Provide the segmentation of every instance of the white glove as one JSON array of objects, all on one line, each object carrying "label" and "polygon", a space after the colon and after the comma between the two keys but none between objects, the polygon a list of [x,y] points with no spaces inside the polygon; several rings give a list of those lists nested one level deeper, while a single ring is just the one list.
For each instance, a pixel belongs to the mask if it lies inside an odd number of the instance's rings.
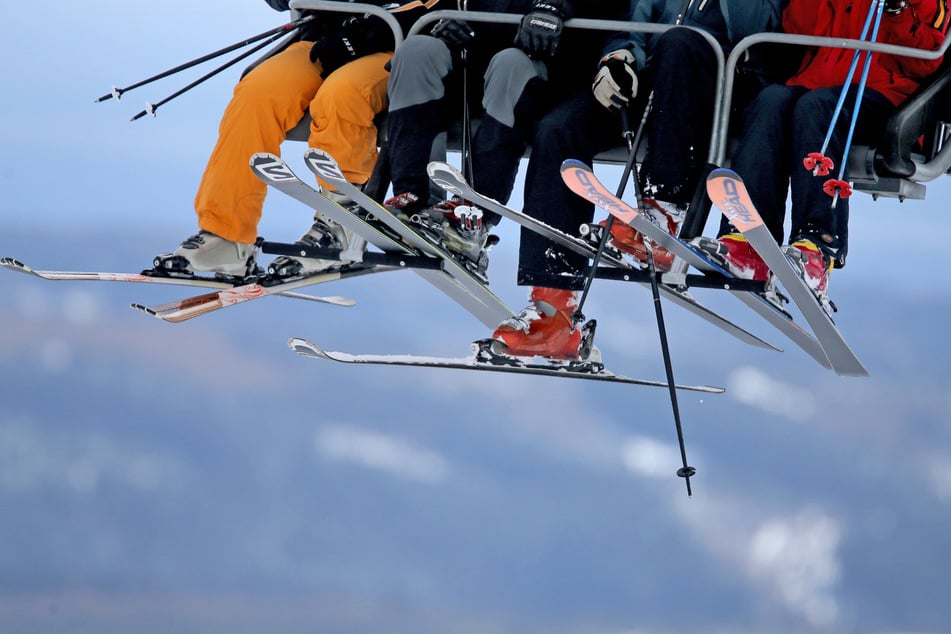
[{"label": "white glove", "polygon": [[600,67],[592,87],[593,94],[600,104],[611,110],[617,110],[628,107],[636,95],[638,87],[638,81],[634,66],[635,60],[633,55],[629,50],[622,49],[611,52],[600,60]]}]

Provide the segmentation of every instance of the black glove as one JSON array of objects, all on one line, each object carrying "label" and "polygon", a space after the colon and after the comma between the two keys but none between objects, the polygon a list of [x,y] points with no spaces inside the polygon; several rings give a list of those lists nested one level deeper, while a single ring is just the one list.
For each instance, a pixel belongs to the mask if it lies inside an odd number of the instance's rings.
[{"label": "black glove", "polygon": [[438,21],[431,31],[431,35],[443,41],[453,52],[467,47],[474,39],[475,33],[469,24],[460,20],[455,20],[443,19]]},{"label": "black glove", "polygon": [[516,45],[526,52],[533,59],[543,59],[553,56],[556,52],[563,28],[563,21],[569,17],[569,6],[565,0],[535,0],[532,6],[532,11],[523,17],[515,40]]},{"label": "black glove", "polygon": [[369,54],[393,49],[393,40],[391,32],[382,19],[371,16],[349,17],[342,25],[337,33],[317,40],[311,48],[310,58],[313,63],[320,59],[322,68],[321,77],[325,78],[331,73],[351,61]]},{"label": "black glove", "polygon": [[897,15],[903,12],[908,6],[908,0],[885,0],[884,10],[887,15]]},{"label": "black glove", "polygon": [[341,34],[337,34],[318,39],[311,48],[310,56],[311,62],[321,61],[321,77],[324,78],[347,63],[358,57],[356,50],[350,40]]}]

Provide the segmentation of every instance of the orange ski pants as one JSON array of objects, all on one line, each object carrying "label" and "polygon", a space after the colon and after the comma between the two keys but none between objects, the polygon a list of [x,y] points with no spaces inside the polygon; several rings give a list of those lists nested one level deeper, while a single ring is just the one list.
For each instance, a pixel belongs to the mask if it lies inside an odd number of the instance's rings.
[{"label": "orange ski pants", "polygon": [[377,159],[377,131],[373,118],[386,107],[386,88],[389,75],[384,66],[393,53],[376,53],[348,63],[322,80],[320,65],[309,60],[310,42],[298,42],[263,62],[239,81],[220,123],[218,140],[206,167],[195,200],[199,227],[230,241],[254,243],[268,187],[249,168],[251,155],[260,152],[278,154],[287,134],[309,110],[312,119],[308,146],[324,149],[334,156],[343,172],[352,183],[363,183],[368,180]]}]

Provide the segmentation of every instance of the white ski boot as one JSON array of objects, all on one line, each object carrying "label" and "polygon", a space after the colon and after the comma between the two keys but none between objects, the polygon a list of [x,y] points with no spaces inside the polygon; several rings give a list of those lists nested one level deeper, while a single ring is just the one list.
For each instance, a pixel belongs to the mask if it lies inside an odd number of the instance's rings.
[{"label": "white ski boot", "polygon": [[186,273],[212,272],[224,276],[239,278],[248,277],[256,272],[255,256],[255,244],[240,243],[227,240],[207,231],[202,230],[185,240],[174,252],[161,254],[154,258],[153,264],[156,269],[173,272]]},{"label": "white ski boot", "polygon": [[360,259],[366,244],[366,240],[340,225],[317,214],[311,227],[296,243],[313,248],[340,249],[340,259],[328,259],[282,256],[277,257],[268,267],[268,273],[276,277],[286,278],[342,268]]}]

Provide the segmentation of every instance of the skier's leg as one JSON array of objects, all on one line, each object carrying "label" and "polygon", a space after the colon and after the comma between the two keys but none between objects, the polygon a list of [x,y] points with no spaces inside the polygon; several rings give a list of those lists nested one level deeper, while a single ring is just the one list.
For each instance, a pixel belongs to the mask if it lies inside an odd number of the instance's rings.
[{"label": "skier's leg", "polygon": [[280,153],[280,146],[286,137],[286,132],[299,122],[322,82],[317,67],[309,60],[310,42],[297,42],[284,51],[263,62],[239,82],[221,120],[218,141],[211,155],[195,199],[199,227],[229,241],[246,244],[254,243],[267,189],[266,185],[255,176],[248,166],[250,158],[256,152]]},{"label": "skier's leg", "polygon": [[[571,157],[591,164],[596,153],[621,142],[621,128],[617,116],[601,107],[588,91],[574,95],[557,105],[539,120],[532,144],[532,152],[528,162],[524,195],[524,209],[525,213],[569,234],[578,235],[580,225],[593,220],[594,206],[569,190],[560,177],[561,162]],[[578,290],[582,289],[587,258],[565,250],[533,231],[522,229],[519,252],[518,285],[545,286]]]},{"label": "skier's leg", "polygon": [[[524,130],[534,122],[535,95],[543,84],[547,72],[542,62],[534,62],[520,49],[510,48],[495,54],[489,62],[484,76],[483,99],[484,115],[472,141],[473,188],[490,198],[506,202],[512,190],[519,161],[526,147]],[[478,218],[460,217],[460,212],[469,213],[474,209],[459,197],[438,203],[424,212],[428,220],[422,222],[446,248],[477,263],[480,269],[487,265],[488,260],[483,248],[487,242],[490,228],[498,223],[501,217],[492,211],[477,209]]]},{"label": "skier's leg", "polygon": [[[505,203],[511,195],[519,162],[527,146],[526,130],[530,129],[538,117],[540,96],[547,81],[547,68],[543,62],[531,60],[522,49],[508,48],[492,56],[485,75],[483,105],[484,114],[473,139],[472,150],[474,189],[487,196]],[[497,224],[498,216],[488,219],[490,224]]]},{"label": "skier's leg", "polygon": [[641,179],[645,187],[645,196],[685,207],[691,200],[701,168],[707,158],[713,119],[713,102],[716,84],[716,61],[710,46],[701,35],[688,28],[674,28],[659,37],[647,69],[646,78],[653,91],[653,101],[647,133],[648,148],[641,172]]},{"label": "skier's leg", "polygon": [[387,85],[390,76],[385,67],[386,62],[392,57],[392,53],[375,53],[350,62],[329,75],[309,106],[312,121],[309,138],[309,146],[324,149],[333,156],[344,174],[350,182],[361,184],[367,181],[377,160],[377,129],[373,119],[386,107]]},{"label": "skier's leg", "polygon": [[[847,157],[842,156],[850,122],[857,87],[853,86],[850,90],[841,114],[833,131],[826,153],[837,164],[829,176],[815,177],[810,171],[794,167],[791,175],[792,201],[790,238],[794,241],[801,237],[812,240],[828,255],[843,263],[848,249],[848,199],[840,197],[833,208],[833,198],[822,190],[827,179],[838,177],[840,166],[847,163]],[[797,103],[792,117],[793,158],[820,150],[841,88],[835,87],[809,91]],[[861,143],[876,140],[894,107],[882,94],[867,88],[861,105],[853,141]],[[848,170],[843,173],[843,180],[848,180]]]},{"label": "skier's leg", "polygon": [[[731,160],[731,166],[743,179],[750,194],[751,199],[777,243],[782,244],[790,170],[803,170],[801,156],[793,162],[791,148],[792,144],[791,127],[792,113],[797,101],[808,89],[800,87],[773,84],[763,89],[745,110],[743,129],[736,152]],[[720,235],[737,232],[723,216],[720,227]]]},{"label": "skier's leg", "polygon": [[249,158],[256,152],[279,153],[287,131],[297,125],[322,82],[317,67],[309,60],[310,42],[298,42],[260,64],[239,82],[221,120],[218,140],[206,167],[194,202],[200,232],[187,239],[171,254],[162,254],[156,258],[163,268],[219,273],[242,277],[254,268],[254,246],[267,188],[249,169]]},{"label": "skier's leg", "polygon": [[[446,129],[446,82],[453,69],[453,59],[450,50],[442,40],[425,34],[409,37],[399,48],[391,61],[391,74],[388,87],[389,107],[387,120],[388,150],[393,190],[396,198],[409,194],[417,200],[411,205],[415,210],[428,204],[429,194],[429,180],[426,170],[431,154],[433,143],[439,133]],[[396,200],[388,202],[388,206],[395,204]]]},{"label": "skier's leg", "polygon": [[[526,178],[524,209],[526,213],[566,233],[577,235],[580,225],[593,220],[594,206],[570,191],[560,178],[561,163],[568,158],[575,158],[590,164],[595,154],[621,140],[620,127],[615,115],[607,113],[586,90],[568,97],[539,120],[533,140]],[[532,231],[523,228],[521,235],[517,284],[532,287],[529,305],[517,316],[502,323],[493,334],[493,338],[503,343],[508,354],[519,356],[542,356],[552,358],[578,358],[582,342],[582,332],[575,320],[579,290],[583,288],[588,259],[562,248]]]},{"label": "skier's leg", "polygon": [[[384,65],[393,55],[389,53],[378,53],[363,57],[346,64],[329,75],[310,104],[311,124],[309,139],[309,146],[325,150],[333,156],[347,179],[355,184],[362,184],[369,178],[378,156],[377,145],[377,131],[373,118],[386,107],[386,88],[389,75]],[[339,249],[343,252],[360,252],[365,246],[365,240],[318,213],[309,229],[297,242],[307,246]],[[349,264],[354,259],[342,254],[341,260],[329,260],[283,256],[274,259],[268,268],[269,273],[283,277],[323,271]],[[324,183],[328,195],[342,203],[349,202],[347,198],[335,193]]]},{"label": "skier's leg", "polygon": [[[790,169],[802,169],[801,159],[793,163],[790,157],[792,141],[790,131],[790,123],[796,102],[807,89],[776,84],[765,87],[745,109],[743,129],[736,152],[731,160],[731,167],[743,178],[754,204],[777,243],[782,243]],[[720,218],[717,240],[698,236],[692,243],[709,257],[738,277],[765,281],[769,279],[769,270],[762,258],[724,216]]]}]

